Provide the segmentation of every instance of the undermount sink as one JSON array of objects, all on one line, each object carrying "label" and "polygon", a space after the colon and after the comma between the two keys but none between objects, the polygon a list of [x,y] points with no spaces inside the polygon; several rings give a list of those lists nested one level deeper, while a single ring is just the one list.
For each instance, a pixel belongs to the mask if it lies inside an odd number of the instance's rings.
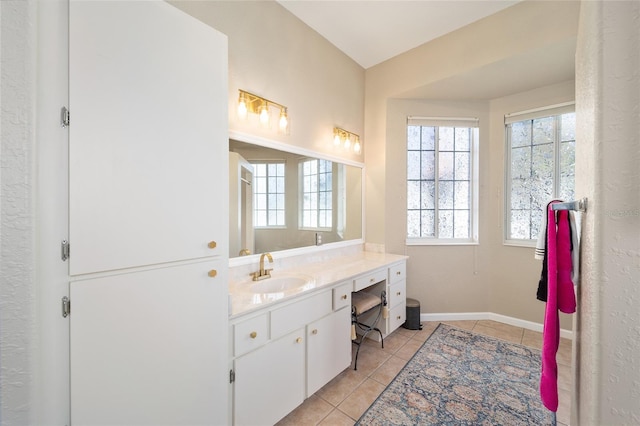
[{"label": "undermount sink", "polygon": [[300,276],[296,275],[292,275],[288,276],[278,276],[265,279],[251,284],[249,290],[253,293],[263,294],[274,293],[281,293],[293,289],[302,288],[307,285],[312,281],[311,277]]}]

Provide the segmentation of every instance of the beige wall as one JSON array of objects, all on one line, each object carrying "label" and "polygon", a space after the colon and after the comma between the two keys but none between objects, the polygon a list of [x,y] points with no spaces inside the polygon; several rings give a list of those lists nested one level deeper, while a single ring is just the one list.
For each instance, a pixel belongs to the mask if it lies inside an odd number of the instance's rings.
[{"label": "beige wall", "polygon": [[[537,323],[542,323],[544,304],[536,300],[535,296],[542,263],[533,259],[533,248],[507,246],[503,245],[504,188],[504,114],[574,100],[573,68],[566,74],[545,75],[544,54],[573,62],[579,6],[576,2],[525,2],[433,41],[367,70],[365,122],[368,147],[366,154],[367,174],[367,242],[385,243],[386,251],[409,255],[407,295],[420,300],[422,313],[491,312]],[[480,118],[480,189],[479,245],[473,246],[405,246],[406,222],[406,171],[400,166],[406,163],[406,119],[407,115],[475,117]],[[562,316],[561,328],[571,329],[571,317]],[[514,79],[512,73],[532,72],[529,78]]]},{"label": "beige wall", "polygon": [[[488,208],[483,210],[483,220],[488,221],[486,238],[483,242],[483,248],[489,251],[491,269],[488,278],[490,282],[491,294],[488,311],[540,323],[544,316],[544,303],[537,301],[535,296],[543,262],[534,259],[533,248],[525,247],[507,246],[503,244],[504,228],[504,197],[505,155],[504,118],[506,114],[575,100],[575,84],[572,80],[492,100],[490,104],[490,129],[488,174],[489,174]],[[572,329],[572,316],[561,313],[561,328]]]},{"label": "beige wall", "polygon": [[[337,126],[363,136],[364,126],[364,69],[277,3],[272,1],[181,1],[172,4],[227,35],[229,39],[229,106],[230,130],[248,133],[280,142],[360,162],[364,162],[364,155],[346,154],[333,146],[333,127]],[[283,135],[271,130],[264,130],[245,121],[240,121],[236,115],[239,88],[287,106],[291,120],[290,135]],[[366,152],[367,146],[366,140],[362,146]]]}]

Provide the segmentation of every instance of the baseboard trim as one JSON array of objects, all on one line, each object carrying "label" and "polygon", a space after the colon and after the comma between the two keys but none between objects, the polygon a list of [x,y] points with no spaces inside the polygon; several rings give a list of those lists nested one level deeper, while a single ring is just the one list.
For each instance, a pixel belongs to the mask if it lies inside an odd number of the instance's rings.
[{"label": "baseboard trim", "polygon": [[[470,313],[421,313],[420,317],[421,321],[449,321],[472,320],[491,320],[539,332],[543,332],[543,325],[541,324],[516,318],[490,312],[472,312]],[[560,329],[560,337],[573,340],[573,330]]]}]

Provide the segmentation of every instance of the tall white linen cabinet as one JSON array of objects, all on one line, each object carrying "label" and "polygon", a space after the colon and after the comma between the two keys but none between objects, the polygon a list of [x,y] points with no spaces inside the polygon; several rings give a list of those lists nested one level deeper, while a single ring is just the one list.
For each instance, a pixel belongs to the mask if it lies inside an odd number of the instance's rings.
[{"label": "tall white linen cabinet", "polygon": [[228,65],[226,36],[163,1],[69,1],[69,243],[70,354],[71,422],[77,425],[110,424],[162,425],[195,424],[223,425],[228,423],[228,287]]}]

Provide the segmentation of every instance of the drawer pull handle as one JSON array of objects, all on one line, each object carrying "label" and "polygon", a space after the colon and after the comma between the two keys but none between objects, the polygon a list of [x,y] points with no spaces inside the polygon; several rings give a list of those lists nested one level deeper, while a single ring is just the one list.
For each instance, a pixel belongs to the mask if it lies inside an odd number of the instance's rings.
[{"label": "drawer pull handle", "polygon": [[313,329],[311,333],[314,335],[318,334],[318,330],[317,329]]},{"label": "drawer pull handle", "polygon": [[208,248],[213,249],[217,247],[217,243],[214,241],[210,241],[208,244]]},{"label": "drawer pull handle", "polygon": [[254,331],[250,333],[250,337],[253,339],[255,339],[257,336],[257,332]]},{"label": "drawer pull handle", "polygon": [[302,337],[298,337],[295,342],[298,343],[302,343],[303,340]]},{"label": "drawer pull handle", "polygon": [[347,299],[347,295],[345,294],[341,296],[341,299],[346,300]]},{"label": "drawer pull handle", "polygon": [[217,275],[217,271],[215,269],[208,271],[208,276],[213,278],[214,277]]},{"label": "drawer pull handle", "polygon": [[401,294],[401,293],[399,290],[397,293],[397,296],[400,296]]}]

